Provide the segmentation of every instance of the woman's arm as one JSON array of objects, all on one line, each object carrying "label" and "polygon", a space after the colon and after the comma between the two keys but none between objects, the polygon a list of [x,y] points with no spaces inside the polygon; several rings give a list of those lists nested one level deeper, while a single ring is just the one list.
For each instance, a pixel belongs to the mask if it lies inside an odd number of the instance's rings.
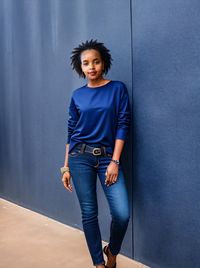
[{"label": "woman's arm", "polygon": [[[106,174],[105,172],[106,178],[105,183],[108,187],[109,186],[116,182],[117,180],[119,169],[119,165],[111,161],[108,167],[107,166]],[[125,142],[124,140],[116,139],[115,142],[114,150],[112,158],[112,160],[120,160],[121,153],[122,153]]]},{"label": "woman's arm", "polygon": [[[66,171],[63,175],[62,177],[62,181],[64,186],[68,191],[72,192],[72,187],[70,183],[71,178],[70,171]],[[66,147],[65,159],[64,163],[64,167],[68,167],[68,156],[69,148],[69,144],[67,144]]]},{"label": "woman's arm", "polygon": [[[117,121],[117,128],[115,140],[115,144],[113,153],[112,160],[116,160],[119,161],[125,142],[127,138],[130,125],[130,108],[128,92],[126,86],[124,85],[122,89],[119,108],[118,116]],[[106,173],[106,177],[105,184],[108,186],[116,182],[117,180],[119,169],[119,165],[112,161],[111,162],[108,167]]]},{"label": "woman's arm", "polygon": [[[69,108],[69,112],[68,127],[68,137],[66,147],[65,158],[64,163],[64,167],[68,167],[68,160],[69,148],[71,137],[73,133],[75,127],[79,118],[79,114],[74,101],[73,96],[72,96]],[[71,192],[72,191],[72,187],[70,183],[71,176],[70,173],[69,168],[68,171],[65,172],[62,177],[62,181],[65,188]]]},{"label": "woman's arm", "polygon": [[122,153],[125,142],[125,141],[120,139],[116,139],[115,142],[114,150],[112,158],[114,160],[120,160],[121,153]]},{"label": "woman's arm", "polygon": [[68,167],[68,156],[69,148],[69,144],[66,144],[66,149],[65,156],[64,167]]}]

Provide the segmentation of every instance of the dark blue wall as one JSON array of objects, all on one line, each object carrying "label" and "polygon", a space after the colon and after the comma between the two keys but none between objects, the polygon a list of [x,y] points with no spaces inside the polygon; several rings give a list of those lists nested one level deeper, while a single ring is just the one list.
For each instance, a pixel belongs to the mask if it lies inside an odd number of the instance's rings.
[{"label": "dark blue wall", "polygon": [[199,17],[200,11],[200,2],[196,0],[148,1],[133,0],[133,67],[134,131],[135,148],[134,153],[134,172],[135,176],[134,193],[134,254],[135,258],[149,264],[152,268],[200,268],[200,262],[200,201],[200,72],[200,21]]},{"label": "dark blue wall", "polygon": [[[70,54],[73,48],[87,39],[96,38],[110,48],[114,60],[112,69],[108,76],[114,79],[123,80],[127,85],[132,100],[132,85],[130,9],[129,3],[124,2],[123,0],[115,2],[106,0],[96,1],[30,0],[0,0],[0,59],[1,92],[0,101],[1,112],[0,117],[0,129],[1,133],[0,146],[1,150],[0,157],[0,192],[2,197],[76,227],[82,228],[79,207],[75,193],[71,194],[67,192],[62,185],[59,170],[64,161],[65,147],[67,139],[67,127],[68,107],[72,91],[86,81],[79,80],[77,75],[70,68]],[[104,240],[109,240],[109,227],[110,218],[107,203],[99,186],[98,194],[99,200],[100,221]],[[126,163],[125,170],[129,189],[131,208],[132,206],[131,142],[130,139],[123,158]],[[131,219],[123,247],[123,252],[133,258],[132,221]]]},{"label": "dark blue wall", "polygon": [[[134,0],[130,1],[84,0],[65,1],[61,0],[0,0],[0,134],[0,196],[75,227],[81,228],[80,212],[76,196],[65,191],[60,180],[59,167],[63,165],[65,144],[67,136],[67,109],[72,91],[83,83],[70,68],[70,52],[74,46],[87,39],[96,38],[104,42],[110,49],[114,60],[112,69],[108,77],[124,81],[128,86],[133,112],[133,129],[123,155],[123,159],[133,214],[123,246],[122,252],[154,268],[200,268],[200,225],[199,208],[200,186],[199,180],[200,162],[200,90],[199,86],[200,60],[200,19],[200,2],[196,0],[144,1]],[[108,240],[109,211],[104,197],[99,186],[98,192],[100,208],[100,220],[104,239]]]}]

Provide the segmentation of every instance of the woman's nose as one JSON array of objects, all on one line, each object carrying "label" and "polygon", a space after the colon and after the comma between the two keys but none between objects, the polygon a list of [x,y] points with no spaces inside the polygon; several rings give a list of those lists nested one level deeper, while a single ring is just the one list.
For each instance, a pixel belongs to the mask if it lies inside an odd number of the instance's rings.
[{"label": "woman's nose", "polygon": [[89,68],[94,68],[94,64],[93,63],[89,63]]}]

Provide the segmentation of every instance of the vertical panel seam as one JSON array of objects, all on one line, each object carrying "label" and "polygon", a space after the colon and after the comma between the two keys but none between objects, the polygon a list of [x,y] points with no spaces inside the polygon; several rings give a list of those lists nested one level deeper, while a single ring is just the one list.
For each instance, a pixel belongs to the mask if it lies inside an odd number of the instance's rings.
[{"label": "vertical panel seam", "polygon": [[[131,91],[132,105],[131,109],[132,119],[133,119],[133,107],[134,103],[133,96],[133,26],[132,9],[132,0],[130,0],[129,4],[130,12],[130,24],[131,42],[131,77],[131,86],[132,84]],[[133,194],[134,178],[132,181],[132,187],[131,191],[132,195],[132,257],[134,260],[134,213],[133,198]],[[133,138],[132,136],[131,149],[132,161],[131,165],[133,168],[134,158],[134,145]],[[134,133],[133,130],[133,123],[132,125],[132,133]],[[132,177],[133,175],[133,169],[132,171]],[[131,121],[133,122],[133,120]]]}]

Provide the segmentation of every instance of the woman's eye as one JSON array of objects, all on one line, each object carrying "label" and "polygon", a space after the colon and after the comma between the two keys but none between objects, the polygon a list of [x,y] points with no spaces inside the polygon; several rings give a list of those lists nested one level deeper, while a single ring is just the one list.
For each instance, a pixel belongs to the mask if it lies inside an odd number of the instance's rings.
[{"label": "woman's eye", "polygon": [[95,64],[96,65],[100,64],[100,61],[98,60],[95,61],[90,63],[88,62],[82,62],[82,66],[87,66],[91,64],[91,65]]}]

